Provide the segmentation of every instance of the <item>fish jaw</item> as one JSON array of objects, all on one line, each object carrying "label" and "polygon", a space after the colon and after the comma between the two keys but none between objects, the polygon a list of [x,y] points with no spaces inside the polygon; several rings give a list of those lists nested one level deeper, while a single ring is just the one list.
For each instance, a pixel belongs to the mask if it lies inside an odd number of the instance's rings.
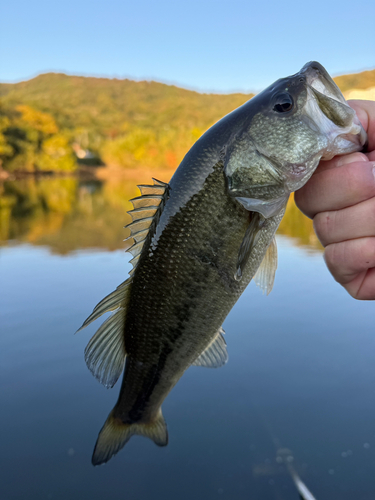
[{"label": "fish jaw", "polygon": [[323,67],[323,66],[316,62],[310,62],[302,68],[301,73],[305,75],[307,88],[307,98],[304,112],[314,124],[317,131],[327,137],[327,146],[322,153],[321,160],[328,160],[337,155],[342,155],[362,150],[367,141],[367,135],[355,112],[348,104],[338,87]]},{"label": "fish jaw", "polygon": [[300,120],[301,130],[308,128],[316,134],[316,139],[310,155],[306,157],[300,162],[291,162],[282,166],[282,170],[285,176],[285,187],[290,192],[298,190],[309,180],[321,160],[329,160],[338,155],[343,155],[363,150],[367,142],[367,135],[355,112],[348,104],[340,90],[323,66],[314,61],[307,64],[295,75],[291,79],[304,79],[306,88],[305,101],[301,106],[299,118]]},{"label": "fish jaw", "polygon": [[225,171],[229,194],[249,210],[257,211],[267,217],[274,216],[282,198],[286,200],[290,193],[302,187],[309,179],[322,159],[327,160],[335,156],[362,150],[366,142],[366,134],[355,112],[347,103],[340,90],[320,63],[310,62],[294,75],[279,80],[248,102],[248,119],[234,135],[225,150]]}]

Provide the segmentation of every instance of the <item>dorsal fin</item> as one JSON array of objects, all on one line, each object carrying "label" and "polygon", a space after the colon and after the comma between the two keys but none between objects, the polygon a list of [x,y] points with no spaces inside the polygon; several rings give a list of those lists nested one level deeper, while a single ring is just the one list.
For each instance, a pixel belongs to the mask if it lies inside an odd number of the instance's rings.
[{"label": "dorsal fin", "polygon": [[134,243],[128,250],[134,257],[129,261],[133,266],[129,278],[98,303],[91,314],[85,321],[79,330],[84,328],[106,312],[115,311],[99,328],[88,344],[85,350],[85,358],[87,366],[96,378],[107,387],[112,387],[116,382],[123,369],[126,355],[126,349],[124,339],[124,334],[126,311],[131,289],[132,278],[141,254],[142,248],[152,235],[157,224],[168,197],[169,185],[154,179],[154,185],[139,185],[142,196],[130,200],[135,208],[129,212],[133,221],[127,225],[131,233],[128,239]]},{"label": "dorsal fin", "polygon": [[131,278],[129,278],[122,283],[112,292],[101,300],[95,307],[93,311],[77,331],[78,332],[100,317],[104,313],[112,311],[120,307],[125,308],[127,303],[128,296],[129,290],[129,286],[131,282]]},{"label": "dorsal fin", "polygon": [[168,183],[164,183],[164,182],[159,180],[155,178],[152,178],[153,182],[154,180],[154,185],[157,186],[164,186],[162,187],[167,188],[169,187]]},{"label": "dorsal fin", "polygon": [[133,245],[127,250],[131,253],[133,257],[130,262],[133,264],[133,270],[128,274],[133,275],[141,254],[143,248],[149,236],[153,233],[168,198],[169,190],[169,185],[153,178],[154,185],[137,185],[142,195],[131,200],[134,209],[128,212],[132,218],[132,222],[125,227],[130,229],[130,236],[124,241],[134,241]]},{"label": "dorsal fin", "polygon": [[104,322],[91,339],[85,349],[85,359],[87,366],[93,375],[104,385],[108,388],[113,387],[123,370],[126,356],[126,350],[124,336],[125,310],[121,307]]},{"label": "dorsal fin", "polygon": [[130,292],[131,278],[129,278],[115,289],[116,290],[108,295],[98,303],[91,314],[85,321],[78,331],[84,328],[105,313],[116,310],[100,327],[89,342],[85,350],[85,360],[88,367],[92,373],[101,383],[107,387],[111,387],[115,384],[123,369],[126,353],[124,338],[124,333],[125,313],[128,302]]}]

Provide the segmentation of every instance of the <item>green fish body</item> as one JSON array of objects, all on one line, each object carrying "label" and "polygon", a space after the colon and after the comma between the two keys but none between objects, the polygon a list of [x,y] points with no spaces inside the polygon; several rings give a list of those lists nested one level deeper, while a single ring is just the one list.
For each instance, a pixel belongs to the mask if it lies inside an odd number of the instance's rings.
[{"label": "green fish body", "polygon": [[346,103],[341,93],[320,63],[308,63],[298,74],[280,80],[214,125],[200,138],[186,155],[169,184],[154,180],[154,185],[140,185],[141,196],[133,200],[132,222],[129,226],[134,244],[131,248],[133,268],[130,278],[98,304],[82,328],[107,311],[116,311],[103,324],[88,344],[85,353],[87,365],[94,375],[107,387],[112,387],[125,367],[119,398],[100,432],[93,455],[94,465],[106,462],[135,434],[147,436],[160,446],[167,445],[168,436],[160,405],[187,368],[193,364],[210,367],[222,366],[227,360],[226,346],[221,325],[252,278],[267,294],[271,291],[277,264],[277,253],[274,235],[284,214],[289,194],[307,182],[320,160],[362,149],[367,138],[354,112]]}]

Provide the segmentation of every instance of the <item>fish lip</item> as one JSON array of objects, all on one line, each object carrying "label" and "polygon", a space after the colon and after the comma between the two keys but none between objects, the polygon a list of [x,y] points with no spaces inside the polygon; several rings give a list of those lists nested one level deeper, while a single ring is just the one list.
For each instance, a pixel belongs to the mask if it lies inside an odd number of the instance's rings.
[{"label": "fish lip", "polygon": [[368,138],[367,134],[358,118],[356,112],[355,115],[354,123],[360,127],[360,135],[359,137],[360,141],[360,145],[362,146],[362,150],[363,152],[367,151],[368,145]]},{"label": "fish lip", "polygon": [[305,76],[306,80],[306,85],[330,98],[347,105],[347,103],[339,88],[325,69],[321,64],[315,61],[313,61],[308,63],[301,69],[300,73]]},{"label": "fish lip", "polygon": [[[311,98],[317,98],[322,95],[326,98],[331,99],[349,108],[352,112],[351,122],[344,125],[337,126],[327,115],[327,119],[331,121],[332,125],[332,129],[329,135],[329,141],[333,147],[335,143],[341,140],[346,140],[348,144],[343,152],[338,154],[344,154],[362,149],[366,143],[367,139],[367,135],[355,112],[349,105],[342,94],[339,88],[322,65],[315,61],[307,63],[299,72],[306,77],[306,86]],[[321,125],[317,121],[315,124],[320,131]],[[330,151],[321,158],[330,157]],[[351,142],[354,148],[349,147]],[[321,111],[325,114],[324,110],[321,107]]]}]

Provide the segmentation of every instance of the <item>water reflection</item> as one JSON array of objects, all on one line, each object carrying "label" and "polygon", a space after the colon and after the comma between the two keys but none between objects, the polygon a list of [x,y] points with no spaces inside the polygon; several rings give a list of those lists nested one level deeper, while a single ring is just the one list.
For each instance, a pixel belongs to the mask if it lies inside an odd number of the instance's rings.
[{"label": "water reflection", "polygon": [[[373,303],[353,301],[330,277],[319,252],[305,250],[316,246],[306,238],[310,231],[290,232],[294,238],[278,237],[279,262],[274,289],[267,298],[251,283],[226,320],[224,326],[230,361],[218,370],[190,367],[165,400],[163,410],[171,437],[169,445],[161,450],[147,439],[134,437],[107,467],[93,468],[90,463],[92,449],[99,430],[117,398],[117,388],[108,391],[94,381],[83,360],[83,351],[96,325],[92,325],[76,336],[72,334],[96,302],[125,279],[130,268],[129,256],[123,252],[124,199],[120,196],[105,219],[99,208],[105,207],[104,190],[111,187],[107,183],[74,181],[73,195],[56,198],[71,203],[71,213],[62,214],[59,228],[64,229],[67,241],[86,240],[80,232],[91,230],[84,217],[90,217],[94,225],[93,210],[117,232],[118,238],[106,232],[111,242],[93,238],[86,247],[120,248],[112,253],[106,250],[88,251],[70,246],[42,246],[40,240],[26,244],[32,229],[45,237],[48,197],[56,179],[44,179],[44,202],[24,189],[25,181],[14,183],[12,190],[2,188],[0,228],[4,246],[0,248],[0,351],[2,410],[0,419],[2,455],[2,498],[16,500],[103,498],[141,500],[151,498],[190,500],[194,498],[240,500],[295,500],[298,496],[289,476],[280,470],[273,438],[278,437],[283,445],[293,450],[295,469],[317,499],[344,500],[371,500],[375,497],[374,476],[375,452],[374,425],[375,405],[373,395],[375,385]],[[112,181],[112,189],[122,190],[126,182],[134,192],[125,197],[137,195],[135,176],[127,181]],[[74,238],[67,233],[74,219],[81,219],[81,225]],[[41,180],[29,183],[37,194]],[[5,243],[9,234],[17,244]],[[149,182],[150,175],[137,182]],[[48,238],[53,234],[51,222]]]},{"label": "water reflection", "polygon": [[[47,246],[56,254],[67,254],[79,249],[92,248],[113,250],[126,248],[122,240],[128,235],[122,227],[130,221],[127,211],[132,209],[129,199],[139,195],[137,183],[150,181],[143,172],[132,171],[132,176],[101,181],[97,180],[80,180],[74,177],[37,179],[31,178],[0,183],[0,245],[6,244],[9,240]],[[277,233],[292,237],[297,245],[319,250],[321,246],[313,230],[312,222],[297,209],[291,196],[284,218]]]},{"label": "water reflection", "polygon": [[[149,438],[161,447],[168,443],[168,433],[161,409],[163,401],[186,370],[193,364],[214,368],[224,365],[227,360],[226,344],[221,325],[252,277],[245,268],[242,280],[236,280],[233,276],[240,246],[249,223],[248,214],[239,213],[234,204],[225,197],[213,196],[225,187],[220,165],[206,178],[204,187],[186,201],[177,190],[170,193],[170,203],[177,203],[178,211],[165,217],[168,207],[162,210],[169,193],[168,187],[159,183],[141,187],[142,195],[134,204],[132,233],[135,243],[132,249],[134,268],[140,263],[134,279],[130,278],[98,304],[84,325],[88,325],[104,313],[116,310],[102,325],[86,347],[85,356],[87,365],[96,378],[107,387],[113,387],[125,367],[124,376],[119,398],[99,434],[93,456],[93,465],[105,463],[125,445],[133,435],[141,435]],[[109,200],[128,200],[129,194],[118,188],[119,184],[112,184],[117,190],[117,196],[110,189],[111,183],[105,183],[90,191],[87,186],[77,186],[76,211],[89,220],[93,210],[95,195],[106,201],[110,212]],[[141,249],[153,216],[163,228],[155,245],[149,245],[150,251],[141,254]],[[285,228],[292,232],[298,230],[297,224]],[[216,224],[221,224],[222,232],[216,230]],[[163,226],[164,217],[168,222]],[[211,222],[216,220],[214,229]]]}]

